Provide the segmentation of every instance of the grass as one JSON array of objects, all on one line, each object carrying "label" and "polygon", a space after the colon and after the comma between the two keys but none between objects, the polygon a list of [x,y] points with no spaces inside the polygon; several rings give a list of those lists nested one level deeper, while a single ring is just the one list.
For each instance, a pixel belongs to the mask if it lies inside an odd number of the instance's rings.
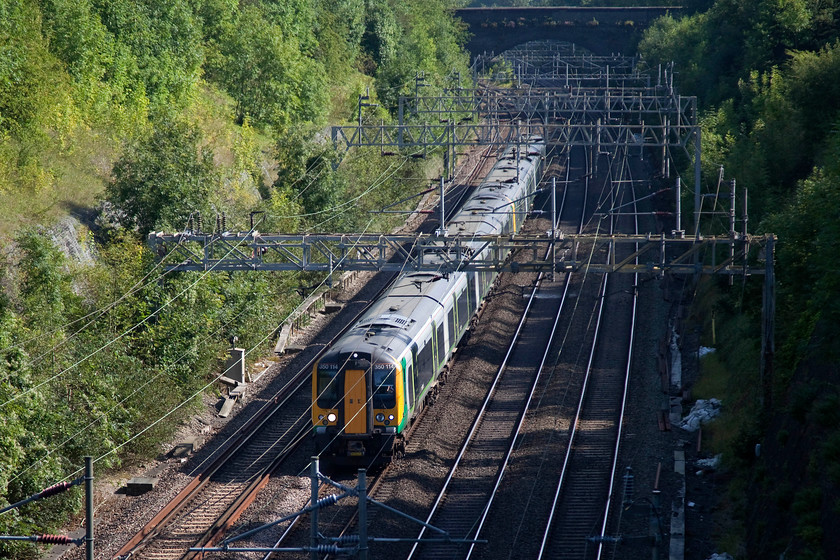
[{"label": "grass", "polygon": [[702,357],[699,362],[700,374],[697,381],[692,389],[693,395],[697,398],[703,399],[716,398],[721,399],[727,394],[730,375],[725,365],[720,358],[718,352],[713,352]]},{"label": "grass", "polygon": [[108,138],[106,132],[88,129],[78,129],[75,134],[70,148],[62,149],[55,143],[45,141],[33,147],[12,146],[13,150],[21,152],[29,150],[33,153],[25,169],[19,169],[20,174],[26,173],[26,177],[22,177],[7,191],[0,195],[0,239],[9,240],[22,228],[38,224],[50,225],[68,214],[82,216],[94,207],[104,191],[113,161],[118,151],[118,146]]}]

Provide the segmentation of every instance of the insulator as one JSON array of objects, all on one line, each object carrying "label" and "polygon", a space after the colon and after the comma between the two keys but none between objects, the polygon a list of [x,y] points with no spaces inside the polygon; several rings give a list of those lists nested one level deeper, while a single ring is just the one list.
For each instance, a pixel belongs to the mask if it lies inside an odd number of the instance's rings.
[{"label": "insulator", "polygon": [[634,476],[632,473],[632,468],[628,466],[625,473],[623,477],[624,494],[623,499],[623,505],[626,507],[633,503],[634,497]]},{"label": "insulator", "polygon": [[69,481],[64,481],[66,482],[61,482],[54,485],[45,489],[39,493],[38,497],[42,498],[54,495],[62,492],[68,489],[73,486],[73,482]]},{"label": "insulator", "polygon": [[202,218],[200,213],[197,213],[197,220],[196,218],[197,226],[197,230],[195,231],[201,232],[202,230]]},{"label": "insulator", "polygon": [[342,497],[337,494],[332,494],[321,499],[316,502],[316,506],[320,508],[329,505],[336,503]]},{"label": "insulator", "polygon": [[322,545],[315,546],[315,552],[326,554],[337,554],[340,550],[338,546],[334,545]]},{"label": "insulator", "polygon": [[358,534],[351,534],[342,536],[337,539],[337,543],[342,544],[359,544],[360,539]]},{"label": "insulator", "polygon": [[68,536],[62,535],[43,534],[35,536],[34,541],[37,542],[41,542],[51,544],[75,544],[75,541]]},{"label": "insulator", "polygon": [[226,231],[227,231],[226,222],[226,213],[222,213],[221,218],[221,226],[220,233]]}]

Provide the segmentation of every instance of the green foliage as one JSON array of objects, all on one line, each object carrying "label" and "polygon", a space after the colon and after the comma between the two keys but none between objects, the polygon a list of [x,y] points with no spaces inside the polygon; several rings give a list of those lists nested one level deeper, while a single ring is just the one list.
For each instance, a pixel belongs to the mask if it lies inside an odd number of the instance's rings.
[{"label": "green foliage", "polygon": [[[220,45],[221,59],[219,66],[208,68],[208,74],[226,88],[236,101],[237,118],[241,122],[247,117],[258,123],[274,126],[280,130],[295,122],[314,122],[323,114],[326,103],[326,89],[323,81],[324,71],[322,65],[303,52],[304,47],[297,36],[284,34],[283,27],[267,19],[262,11],[254,7],[246,7],[240,13],[234,25],[228,29]],[[249,33],[242,33],[241,29],[248,29]]]},{"label": "green foliage", "polygon": [[107,194],[109,199],[121,213],[120,219],[127,227],[136,227],[142,236],[156,228],[183,229],[189,215],[197,211],[208,217],[207,199],[216,179],[211,154],[199,146],[199,131],[177,119],[166,119],[159,123],[150,137],[128,148],[123,156],[114,165],[112,182],[108,185]]},{"label": "green foliage", "polygon": [[[810,459],[807,481],[793,480],[780,507],[791,502],[797,525],[758,554],[762,557],[783,552],[790,557],[817,558],[831,555],[824,545],[825,528],[837,524],[837,510],[822,511],[822,491],[836,493],[837,469],[827,465],[836,461],[837,395],[829,375],[823,370],[840,359],[840,282],[836,273],[840,230],[837,218],[840,144],[836,130],[840,117],[840,58],[838,2],[760,0],[756,2],[718,0],[706,11],[678,20],[664,17],[647,32],[640,48],[650,64],[675,60],[681,94],[696,94],[707,108],[702,119],[705,187],[714,182],[718,166],[724,166],[727,177],[737,178],[739,188],[750,188],[750,222],[757,230],[776,233],[776,353],[774,363],[774,401],[786,403],[784,410],[760,410],[756,379],[743,375],[757,371],[758,320],[742,321],[726,338],[754,347],[745,353],[743,348],[718,349],[729,371],[737,373],[739,380],[732,386],[738,408],[764,414],[765,422],[773,413],[778,442],[796,439],[805,456],[769,456],[759,461],[766,464],[766,480],[761,480],[753,457],[734,455],[737,475],[753,482],[751,500],[761,500],[761,491],[779,484],[786,476],[771,467],[789,463],[797,468]],[[741,430],[734,447],[748,449],[761,438],[760,425]],[[742,308],[755,318],[761,298],[746,283]],[[768,527],[779,527],[783,520],[767,519]],[[810,441],[819,441],[817,452],[807,448]]]},{"label": "green foliage", "polygon": [[[420,71],[426,74],[428,83],[422,94],[432,95],[446,84],[446,77],[458,70],[466,83],[468,58],[460,47],[466,39],[464,30],[449,17],[447,2],[443,0],[412,0],[401,2],[390,0],[380,0],[369,4],[367,24],[363,44],[367,56],[372,60],[377,80],[377,96],[390,111],[396,111],[399,96],[415,93],[415,72]],[[400,56],[392,56],[397,51]]]},{"label": "green foliage", "polygon": [[369,1],[364,33],[361,43],[362,48],[373,64],[373,69],[393,62],[397,51],[399,38],[401,34],[396,14],[391,5],[383,1],[377,10]]},{"label": "green foliage", "polygon": [[114,62],[106,76],[106,81],[120,83],[126,89],[142,86],[155,107],[165,107],[173,103],[178,106],[184,106],[197,81],[203,57],[200,29],[192,9],[186,2],[166,2],[123,0],[92,0],[102,22],[115,39],[115,48]]},{"label": "green foliage", "polygon": [[37,124],[49,123],[58,101],[62,78],[55,60],[48,52],[47,45],[42,36],[40,12],[35,4],[28,0],[11,0],[0,3],[0,132],[7,132],[16,135],[38,133]]},{"label": "green foliage", "polygon": [[[780,353],[787,367],[793,367],[802,358],[809,355],[819,355],[829,362],[840,355],[837,345],[838,325],[840,310],[836,295],[840,292],[840,284],[830,262],[840,253],[836,236],[840,233],[835,211],[840,203],[840,193],[836,187],[839,176],[836,168],[820,168],[811,177],[801,183],[792,204],[769,218],[766,226],[778,232],[781,242],[777,252],[777,262],[783,289],[780,295],[780,337],[783,342]],[[831,144],[836,145],[838,140],[834,139]],[[816,330],[818,324],[824,328]]]},{"label": "green foliage", "polygon": [[826,469],[826,474],[830,482],[836,486],[840,486],[840,430],[838,426],[834,426],[833,430],[829,432],[830,434],[823,444],[821,450],[821,459]]},{"label": "green foliage", "polygon": [[801,538],[808,550],[808,558],[823,558],[820,552],[823,532],[820,522],[821,511],[823,498],[821,489],[813,487],[806,487],[797,493],[792,505],[792,509],[797,518],[795,530],[797,536]]},{"label": "green foliage", "polygon": [[63,62],[69,74],[80,84],[87,87],[98,83],[104,78],[114,54],[113,38],[101,21],[90,0],[51,0],[43,3],[43,10],[48,33],[50,50]]},{"label": "green foliage", "polygon": [[314,57],[323,64],[332,87],[333,102],[336,103],[335,92],[348,83],[356,71],[355,64],[360,55],[360,44],[365,27],[365,0],[320,0],[314,29],[317,45]]},{"label": "green foliage", "polygon": [[[383,231],[396,226],[403,217],[370,213],[412,192],[433,163],[382,157],[377,149],[339,155],[323,140],[324,117],[353,120],[357,95],[370,84],[375,101],[389,106],[365,112],[368,118],[387,120],[399,94],[412,92],[414,71],[425,70],[433,92],[453,85],[446,77],[455,69],[466,77],[467,56],[459,49],[464,33],[451,19],[446,1],[344,0],[239,2],[232,0],[153,2],[149,0],[11,0],[0,3],[0,199],[5,224],[47,218],[69,207],[89,217],[91,201],[102,193],[118,224],[97,231],[94,263],[79,263],[64,254],[42,227],[15,231],[1,270],[0,314],[0,504],[21,499],[77,471],[85,455],[102,456],[96,469],[118,467],[128,454],[152,456],[216,374],[230,335],[258,356],[267,350],[270,335],[300,299],[295,289],[321,279],[290,274],[163,274],[138,237],[153,229],[181,230],[191,212],[201,211],[206,231],[215,212],[227,212],[231,228],[240,229],[251,212],[260,231]],[[0,532],[19,534],[55,531],[81,505],[78,491],[0,516]],[[34,556],[32,544],[0,543],[0,557],[21,558]],[[150,430],[152,420],[168,418]]]},{"label": "green foliage", "polygon": [[73,297],[69,277],[64,268],[64,256],[52,243],[42,230],[26,230],[20,234],[16,240],[22,252],[21,260],[18,265],[21,276],[20,290],[21,302],[26,309],[38,311],[37,315],[31,314],[36,319],[45,321],[38,326],[48,327],[50,321],[60,320],[67,316]]}]

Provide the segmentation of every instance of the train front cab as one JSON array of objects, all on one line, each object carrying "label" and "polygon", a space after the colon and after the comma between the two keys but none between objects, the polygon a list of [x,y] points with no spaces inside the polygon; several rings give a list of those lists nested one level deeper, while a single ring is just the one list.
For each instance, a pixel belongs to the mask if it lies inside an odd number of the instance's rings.
[{"label": "train front cab", "polygon": [[323,359],[313,368],[313,406],[312,411],[316,450],[325,462],[337,466],[367,466],[391,460],[398,428],[402,419],[403,395],[398,381],[402,376],[400,365],[392,363],[371,363],[369,357],[356,354],[329,361]]}]

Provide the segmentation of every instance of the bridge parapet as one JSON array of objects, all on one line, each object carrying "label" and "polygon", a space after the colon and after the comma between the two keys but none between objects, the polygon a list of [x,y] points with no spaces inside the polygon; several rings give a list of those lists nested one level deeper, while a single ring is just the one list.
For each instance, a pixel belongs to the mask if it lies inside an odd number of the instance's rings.
[{"label": "bridge parapet", "polygon": [[608,54],[616,52],[630,53],[635,47],[641,31],[658,18],[667,14],[678,14],[684,9],[679,6],[657,7],[557,7],[498,7],[462,8],[455,10],[455,15],[465,23],[472,36],[467,45],[468,50],[474,55],[490,50],[500,52],[521,43],[536,40],[555,40],[575,43],[597,54]]},{"label": "bridge parapet", "polygon": [[559,25],[601,25],[631,24],[646,26],[657,18],[667,14],[680,12],[683,8],[679,6],[655,7],[576,7],[548,6],[546,7],[481,7],[456,9],[455,14],[467,24],[477,22],[514,24],[514,26],[521,26],[535,23],[541,25],[553,23]]}]

